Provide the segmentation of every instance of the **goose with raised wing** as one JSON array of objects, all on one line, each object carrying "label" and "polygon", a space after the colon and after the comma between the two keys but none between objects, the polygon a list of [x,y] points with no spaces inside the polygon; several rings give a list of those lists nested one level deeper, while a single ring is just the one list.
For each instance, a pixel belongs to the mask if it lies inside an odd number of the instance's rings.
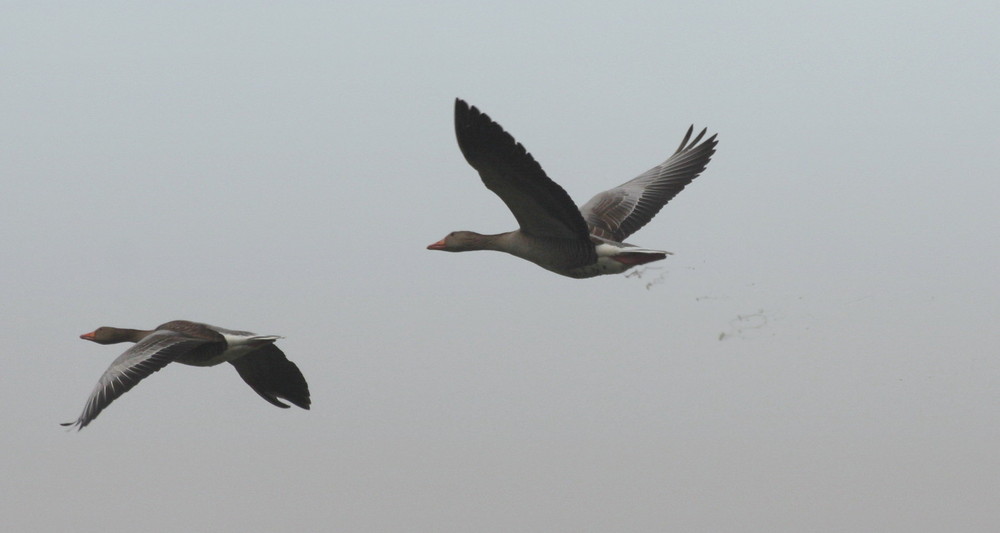
[{"label": "goose with raised wing", "polygon": [[706,129],[693,138],[693,126],[689,128],[678,149],[665,161],[624,184],[598,194],[579,209],[565,190],[549,178],[525,148],[487,115],[460,99],[455,100],[455,129],[460,150],[468,162],[479,174],[485,186],[499,196],[513,214],[519,226],[517,230],[499,234],[485,235],[469,231],[457,231],[430,245],[427,249],[456,252],[482,250],[502,251],[532,262],[550,271],[573,278],[587,278],[600,275],[621,273],[635,266],[663,259],[671,252],[642,248],[623,242],[626,238],[649,222],[661,208],[704,171],[717,146],[716,134],[703,141]]},{"label": "goose with raised wing", "polygon": [[289,408],[280,398],[306,410],[311,406],[307,382],[297,366],[286,358],[284,353],[273,343],[282,337],[271,335],[258,335],[244,331],[237,331],[184,320],[175,320],[161,325],[152,331],[110,327],[102,327],[79,337],[99,344],[136,343],[115,359],[101,377],[77,420],[63,424],[81,429],[89,424],[110,404],[145,378],[172,362],[195,366],[212,366],[225,362],[232,364],[243,380],[265,400],[280,408]]}]

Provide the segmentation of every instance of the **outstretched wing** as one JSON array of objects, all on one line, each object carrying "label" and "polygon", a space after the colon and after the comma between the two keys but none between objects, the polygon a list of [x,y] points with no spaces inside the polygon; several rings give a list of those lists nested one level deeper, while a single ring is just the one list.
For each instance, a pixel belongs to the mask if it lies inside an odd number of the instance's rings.
[{"label": "outstretched wing", "polygon": [[85,427],[99,415],[107,406],[142,380],[182,355],[207,341],[188,338],[170,331],[159,330],[152,333],[127,350],[114,360],[101,377],[85,405],[82,413],[76,421],[61,424],[65,426],[75,426],[79,429]]},{"label": "outstretched wing", "polygon": [[273,344],[268,344],[241,357],[230,361],[244,381],[265,400],[281,408],[290,407],[277,399],[282,398],[304,409],[309,409],[311,402],[307,383],[301,372],[293,362],[289,361],[281,350]]},{"label": "outstretched wing", "polygon": [[485,186],[499,196],[516,218],[522,232],[537,236],[585,240],[590,239],[587,224],[570,197],[563,188],[547,177],[544,171],[523,146],[487,115],[460,99],[455,100],[455,123],[457,140],[462,153],[470,165],[477,170]]},{"label": "outstretched wing", "polygon": [[591,233],[600,237],[620,242],[649,222],[668,202],[703,172],[715,151],[716,135],[698,144],[707,131],[703,129],[694,140],[689,142],[693,132],[693,126],[688,130],[677,151],[664,162],[622,185],[598,194],[585,204],[580,210],[588,225]]}]

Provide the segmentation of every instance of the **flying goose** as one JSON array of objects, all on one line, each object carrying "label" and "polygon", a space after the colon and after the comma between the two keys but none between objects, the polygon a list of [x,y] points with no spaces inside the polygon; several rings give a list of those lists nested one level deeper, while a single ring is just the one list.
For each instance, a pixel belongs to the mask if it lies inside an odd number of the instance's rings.
[{"label": "flying goose", "polygon": [[598,194],[578,209],[564,189],[550,179],[526,149],[487,115],[460,99],[455,100],[455,125],[458,144],[468,163],[477,170],[485,186],[500,197],[517,219],[519,230],[493,235],[484,235],[469,231],[457,231],[430,245],[427,249],[457,252],[479,250],[502,251],[532,262],[555,273],[575,278],[621,273],[635,266],[663,259],[671,252],[641,248],[622,241],[649,222],[661,208],[704,170],[715,151],[716,134],[699,143],[707,131],[703,129],[692,141],[693,126],[689,128],[676,152],[665,161],[624,184]]},{"label": "flying goose", "polygon": [[290,407],[277,398],[282,398],[304,409],[310,409],[310,400],[308,387],[304,377],[295,364],[288,360],[274,342],[281,337],[226,329],[195,322],[176,320],[161,325],[152,331],[109,327],[102,327],[79,337],[99,344],[136,343],[115,359],[101,377],[77,420],[61,425],[83,428],[96,418],[108,405],[148,376],[172,362],[196,366],[212,366],[229,361],[246,383],[265,400],[281,408]]}]

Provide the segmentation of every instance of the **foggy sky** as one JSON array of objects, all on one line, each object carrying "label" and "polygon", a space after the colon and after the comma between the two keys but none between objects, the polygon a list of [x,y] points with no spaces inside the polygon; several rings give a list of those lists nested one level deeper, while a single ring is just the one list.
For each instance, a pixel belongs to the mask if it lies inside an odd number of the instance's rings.
[{"label": "foggy sky", "polygon": [[[0,21],[0,166],[6,179],[0,205],[2,316],[5,327],[2,515],[11,531],[684,531],[991,531],[1000,519],[997,318],[1000,314],[998,67],[1000,8],[994,3],[784,2],[756,5],[735,2],[582,4],[354,3],[69,4],[6,3]],[[458,96],[481,108],[519,140],[579,204],[669,157],[690,124],[720,136],[709,168],[629,242],[675,254],[631,275],[573,281],[500,253],[440,254],[424,248],[454,229],[494,233],[516,228],[513,216],[464,161],[454,140],[452,106]],[[123,348],[86,343],[77,336],[102,325],[148,328],[177,318],[286,337],[278,344],[303,371],[312,390],[313,410],[279,410],[259,399],[230,368],[168,366],[122,396],[80,433],[57,426],[76,417],[98,377]]]}]

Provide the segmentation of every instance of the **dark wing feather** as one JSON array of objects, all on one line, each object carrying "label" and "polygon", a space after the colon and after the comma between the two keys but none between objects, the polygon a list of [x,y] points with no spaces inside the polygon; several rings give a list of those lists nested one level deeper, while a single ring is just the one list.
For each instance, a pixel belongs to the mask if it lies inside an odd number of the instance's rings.
[{"label": "dark wing feather", "polygon": [[230,361],[244,381],[265,400],[281,408],[288,408],[288,405],[278,400],[280,397],[304,409],[309,409],[311,403],[307,382],[296,365],[287,359],[283,352],[273,344],[268,344],[254,351]]},{"label": "dark wing feather", "polygon": [[629,236],[649,222],[668,202],[704,171],[717,146],[716,134],[698,145],[707,130],[702,130],[695,139],[689,142],[693,131],[693,125],[687,132],[677,151],[664,162],[620,186],[598,194],[584,205],[580,210],[589,225],[589,231],[597,236],[615,241],[622,242]]},{"label": "dark wing feather", "polygon": [[117,357],[101,377],[85,405],[83,412],[75,422],[62,423],[66,426],[75,426],[79,429],[85,427],[99,415],[107,406],[142,380],[198,346],[205,344],[205,340],[191,339],[170,331],[155,331]]},{"label": "dark wing feather", "polygon": [[460,99],[455,100],[455,123],[457,140],[462,153],[471,166],[477,170],[485,186],[499,196],[516,218],[522,232],[537,236],[584,240],[590,239],[586,223],[575,204],[565,190],[549,178],[525,148],[486,115]]}]

